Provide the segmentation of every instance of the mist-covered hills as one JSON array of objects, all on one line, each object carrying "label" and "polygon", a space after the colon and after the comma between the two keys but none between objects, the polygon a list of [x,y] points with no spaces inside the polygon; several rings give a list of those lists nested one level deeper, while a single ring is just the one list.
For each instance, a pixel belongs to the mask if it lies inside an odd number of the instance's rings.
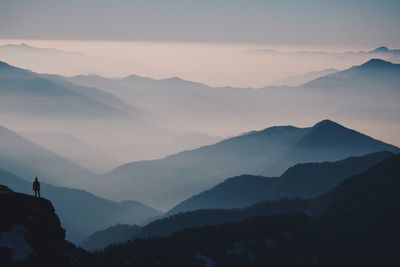
[{"label": "mist-covered hills", "polygon": [[[42,197],[51,200],[61,221],[62,227],[66,229],[66,235],[67,239],[76,243],[95,231],[100,230],[118,223],[133,224],[141,224],[151,217],[157,216],[162,213],[141,203],[136,201],[129,201],[115,202],[100,197],[86,191],[71,188],[54,186],[47,183],[41,182],[41,191]],[[16,192],[24,193],[29,195],[33,194],[31,181],[25,181],[7,170],[3,169],[1,165],[0,170],[0,184],[7,186]]]},{"label": "mist-covered hills", "polygon": [[26,139],[7,128],[0,126],[0,165],[20,177],[29,181],[36,177],[38,177],[44,181],[59,185],[68,185],[72,186],[83,187],[92,179],[94,179],[94,173],[83,167],[57,154],[34,143]]},{"label": "mist-covered hills", "polygon": [[105,190],[101,193],[110,196],[117,196],[121,197],[135,195],[139,201],[143,201],[157,207],[170,208],[179,202],[219,183],[228,177],[246,174],[269,176],[276,176],[281,174],[288,168],[296,163],[319,161],[332,161],[354,156],[380,151],[393,151],[397,148],[340,125],[332,121],[326,120],[307,128],[299,128],[291,126],[273,127],[224,140],[216,144],[180,153],[158,160],[135,162],[121,166],[104,175],[102,180],[104,184],[117,183],[123,186],[119,189]]},{"label": "mist-covered hills", "polygon": [[[90,75],[65,78],[75,83],[86,86],[94,86],[122,98],[130,104],[146,110],[155,114],[160,114],[168,120],[168,126],[177,129],[190,129],[195,132],[200,132],[212,135],[231,135],[236,132],[243,132],[247,129],[259,129],[266,125],[280,125],[284,123],[293,123],[305,120],[309,123],[328,118],[341,121],[345,121],[363,131],[373,132],[376,136],[385,136],[385,140],[398,140],[393,133],[399,130],[397,124],[391,123],[398,120],[397,115],[400,111],[397,104],[400,98],[399,90],[393,90],[398,88],[400,72],[397,64],[378,59],[368,60],[363,59],[358,61],[358,65],[333,74],[325,75],[300,86],[295,87],[279,86],[269,86],[261,89],[225,87],[223,88],[213,87],[176,78],[158,80],[140,77],[134,75],[123,78],[107,78]],[[380,130],[384,127],[390,129],[384,133]],[[373,64],[379,61],[382,64]]]},{"label": "mist-covered hills", "polygon": [[[40,75],[29,72],[36,79],[40,79],[44,83],[36,86],[43,92],[50,83],[52,91],[61,93],[65,91],[81,99],[70,106],[51,104],[40,106],[31,101],[25,106],[18,103],[28,101],[26,97],[16,96],[16,90],[11,90],[16,98],[11,99],[2,98],[6,104],[1,106],[9,112],[0,114],[3,124],[11,128],[23,131],[48,131],[65,132],[109,154],[121,162],[126,162],[158,158],[186,149],[190,149],[214,142],[212,139],[204,139],[203,136],[233,136],[251,129],[260,129],[268,125],[297,124],[306,125],[325,118],[329,118],[346,123],[363,132],[367,132],[384,140],[396,143],[398,138],[394,133],[399,130],[397,121],[400,110],[398,103],[400,96],[398,89],[398,64],[382,61],[374,67],[373,61],[333,74],[334,78],[326,75],[300,87],[268,87],[260,89],[223,87],[215,87],[176,78],[158,80],[131,75],[124,78],[107,78],[92,75],[86,76],[65,77],[54,75]],[[30,85],[21,85],[21,81],[10,79],[12,86],[23,88],[31,93],[37,91]],[[82,107],[92,119],[88,120],[75,105],[82,103],[83,99],[90,99]],[[183,144],[178,141],[187,136],[197,137],[193,141]],[[40,110],[56,108],[55,112],[37,113],[34,109]],[[93,110],[95,102],[105,108],[98,112]],[[357,75],[342,74],[356,71]],[[387,71],[387,66],[392,66],[393,70]],[[10,68],[17,69],[8,65],[6,69]]]},{"label": "mist-covered hills", "polygon": [[165,214],[169,215],[175,214],[193,210],[206,209],[223,209],[242,208],[262,201],[273,200],[283,198],[311,198],[325,193],[335,187],[344,179],[357,174],[394,154],[390,152],[377,152],[375,153],[357,157],[350,157],[339,161],[331,162],[305,163],[298,164],[288,169],[280,176],[276,178],[270,178],[259,176],[244,175],[227,179],[214,187],[190,198],[180,203]]},{"label": "mist-covered hills", "polygon": [[321,77],[339,72],[339,70],[331,68],[330,68],[322,70],[309,72],[301,75],[293,76],[289,76],[282,79],[280,79],[272,83],[272,85],[279,86],[291,86],[293,87],[302,85]]},{"label": "mist-covered hills", "polygon": [[[357,265],[374,266],[382,264],[386,266],[395,266],[399,263],[394,253],[399,245],[397,241],[400,234],[398,227],[400,220],[398,195],[400,168],[400,155],[395,155],[384,160],[356,175],[345,180],[332,190],[320,197],[307,201],[294,199],[288,202],[294,204],[304,201],[303,212],[313,216],[293,214],[265,217],[260,216],[238,223],[230,223],[184,230],[165,238],[155,238],[134,240],[117,246],[109,247],[95,255],[97,264],[110,264],[117,265],[128,262],[145,266],[181,266],[212,263],[216,266],[228,264],[232,266],[260,266],[260,264],[273,264],[279,266],[301,266],[307,263],[317,266],[353,266]],[[223,212],[240,214],[241,210],[232,211],[204,210],[199,218],[204,218],[208,212],[208,218],[222,218]],[[277,203],[273,202],[265,205]]]},{"label": "mist-covered hills", "polygon": [[17,133],[23,137],[38,145],[54,152],[69,160],[79,164],[95,173],[100,173],[105,172],[121,164],[119,161],[112,156],[96,147],[81,140],[73,135],[62,132],[46,131],[25,131]]},{"label": "mist-covered hills", "polygon": [[[44,117],[50,117],[54,116],[61,117],[70,117],[77,116],[91,118],[95,118],[101,116],[118,118],[119,117],[125,118],[129,115],[122,109],[108,104],[105,97],[101,98],[99,90],[93,91],[86,90],[84,91],[74,90],[65,85],[54,82],[32,72],[11,66],[4,62],[0,62],[0,90],[1,100],[0,111],[3,113],[20,114],[39,114]],[[109,98],[116,98],[109,95]]]},{"label": "mist-covered hills", "polygon": [[[203,138],[212,135],[187,129],[178,128],[170,122],[168,116],[154,113],[146,107],[142,109],[124,100],[113,94],[91,86],[84,86],[73,83],[58,75],[40,74],[9,65],[1,61],[0,68],[0,119],[4,125],[22,132],[61,132],[75,137],[95,148],[109,154],[119,162],[128,162],[134,160],[157,158],[186,149],[197,147],[213,142],[214,138]],[[178,143],[179,139],[189,137],[191,138],[186,142]],[[117,166],[117,164],[109,165],[108,169]],[[95,157],[94,160],[101,161],[101,157]]]}]

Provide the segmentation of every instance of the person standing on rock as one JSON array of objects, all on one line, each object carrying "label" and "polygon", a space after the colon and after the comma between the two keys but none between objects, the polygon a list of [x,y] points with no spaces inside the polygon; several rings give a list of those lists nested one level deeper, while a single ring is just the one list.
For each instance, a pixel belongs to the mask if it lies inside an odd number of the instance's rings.
[{"label": "person standing on rock", "polygon": [[35,193],[35,197],[40,197],[38,198],[42,197],[40,195],[40,182],[39,182],[37,177],[36,177],[33,183],[33,190]]}]

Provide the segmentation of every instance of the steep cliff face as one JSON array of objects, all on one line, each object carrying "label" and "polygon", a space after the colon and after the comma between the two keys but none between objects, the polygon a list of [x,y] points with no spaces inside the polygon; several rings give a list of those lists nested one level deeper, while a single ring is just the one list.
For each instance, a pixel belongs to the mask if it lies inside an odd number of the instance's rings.
[{"label": "steep cliff face", "polygon": [[37,198],[24,194],[14,192],[4,186],[0,186],[0,209],[1,213],[0,228],[0,266],[62,266],[81,265],[80,255],[84,253],[71,244],[65,241],[65,231],[61,227],[60,222],[50,201],[42,198]]}]

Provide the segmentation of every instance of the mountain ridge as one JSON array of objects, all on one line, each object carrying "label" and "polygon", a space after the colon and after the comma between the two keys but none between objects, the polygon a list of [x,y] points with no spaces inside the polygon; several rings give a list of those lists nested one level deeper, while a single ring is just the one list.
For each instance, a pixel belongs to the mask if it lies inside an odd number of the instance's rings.
[{"label": "mountain ridge", "polygon": [[[297,163],[315,161],[338,160],[351,156],[355,156],[384,150],[393,151],[398,148],[326,120],[311,127],[302,128],[292,127],[275,127],[223,140],[216,144],[174,154],[158,160],[135,162],[122,165],[101,177],[105,183],[110,180],[126,185],[120,195],[135,194],[139,200],[150,203],[157,207],[160,203],[167,204],[166,200],[170,199],[169,208],[178,202],[223,181],[223,179],[245,173],[254,175],[273,176],[279,175],[289,167]],[[147,202],[146,192],[151,192],[157,196]],[[178,184],[179,188],[173,188],[169,184]],[[334,134],[325,135],[334,129]],[[142,190],[133,189],[133,185]],[[208,166],[205,170],[203,166]]]}]

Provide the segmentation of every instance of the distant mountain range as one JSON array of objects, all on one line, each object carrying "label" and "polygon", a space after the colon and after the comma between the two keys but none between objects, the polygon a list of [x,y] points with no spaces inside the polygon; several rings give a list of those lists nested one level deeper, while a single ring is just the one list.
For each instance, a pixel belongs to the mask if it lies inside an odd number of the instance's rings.
[{"label": "distant mountain range", "polygon": [[[32,131],[56,131],[63,132],[67,126],[70,133],[87,143],[93,141],[92,145],[123,162],[158,158],[186,149],[191,149],[214,141],[207,141],[201,136],[232,136],[249,129],[259,129],[268,125],[279,125],[283,123],[298,123],[307,124],[327,118],[345,122],[362,131],[367,132],[389,142],[397,143],[398,138],[394,133],[400,130],[398,120],[400,94],[398,88],[400,72],[397,64],[375,59],[355,67],[318,78],[301,86],[294,87],[280,86],[267,87],[259,89],[223,87],[219,88],[180,79],[176,77],[159,80],[132,75],[124,78],[108,78],[92,75],[87,76],[63,77],[55,75],[40,75],[9,66],[1,69],[0,83],[9,81],[13,87],[1,87],[4,96],[6,88],[13,96],[1,97],[0,118],[4,124],[12,128]],[[177,145],[177,140],[188,135],[200,137],[186,145]],[[10,79],[10,74],[16,71],[24,73],[24,79]],[[36,95],[32,101],[27,95],[18,94],[18,89]],[[150,151],[147,144],[154,144]],[[71,96],[81,99],[72,101]],[[39,104],[41,100],[46,101],[44,105]],[[53,98],[49,101],[49,91]],[[89,117],[91,127],[87,127]]]},{"label": "distant mountain range", "polygon": [[[51,200],[61,221],[62,226],[67,229],[66,234],[68,240],[75,242],[79,242],[85,237],[92,233],[95,229],[100,230],[117,223],[134,224],[140,224],[147,220],[148,218],[161,215],[159,211],[135,201],[128,201],[116,202],[105,199],[92,194],[86,191],[64,187],[58,187],[47,183],[41,182],[41,193],[44,198]],[[8,186],[14,191],[32,195],[32,182],[23,180],[10,172],[0,167],[0,171],[0,184]]]},{"label": "distant mountain range", "polygon": [[62,84],[52,81],[32,72],[8,65],[4,62],[0,62],[0,92],[1,100],[0,111],[4,113],[18,114],[20,113],[29,115],[36,114],[40,114],[43,118],[55,116],[59,117],[83,117],[90,118],[103,117],[126,118],[131,115],[123,109],[125,107],[116,107],[116,105],[110,105],[110,102],[114,103],[122,102],[115,97],[95,89],[85,89],[66,83]]},{"label": "distant mountain range", "polygon": [[115,188],[113,192],[106,190],[100,193],[113,197],[126,197],[134,195],[138,199],[159,208],[170,208],[185,199],[223,181],[227,177],[244,174],[248,174],[268,176],[276,176],[281,174],[288,168],[297,163],[317,161],[332,161],[354,156],[380,151],[396,151],[396,147],[382,142],[328,120],[324,120],[309,128],[298,128],[291,126],[272,127],[261,131],[257,131],[224,140],[214,145],[180,153],[158,160],[135,162],[121,166],[104,175],[102,182],[106,185],[117,184],[121,185],[120,189]]},{"label": "distant mountain range", "polygon": [[322,55],[343,56],[349,56],[366,55],[370,57],[375,57],[380,55],[387,56],[394,56],[392,57],[400,56],[400,50],[398,49],[389,49],[389,48],[385,46],[381,46],[371,50],[365,51],[354,51],[336,52],[314,51],[283,51],[271,49],[257,49],[249,52],[262,53],[281,53],[285,54],[304,55]]},{"label": "distant mountain range", "polygon": [[[205,210],[197,212],[199,217],[214,220],[230,217],[227,221],[236,223],[220,223],[216,226],[208,226],[180,231],[165,238],[159,237],[129,241],[120,245],[109,247],[95,255],[93,266],[102,266],[126,264],[139,264],[143,266],[193,266],[200,264],[211,266],[258,266],[263,265],[286,266],[301,266],[305,265],[318,266],[374,266],[378,265],[395,266],[400,262],[394,253],[399,245],[397,241],[400,236],[398,226],[400,222],[399,211],[399,195],[400,155],[395,155],[378,163],[357,175],[346,179],[336,187],[324,195],[308,200],[295,199],[286,201],[282,206],[282,200],[268,203],[261,203],[243,210]],[[240,222],[239,218],[245,219],[244,212],[257,209],[256,216]],[[291,213],[285,215],[271,216],[277,204],[281,203],[278,213]],[[168,220],[185,215],[190,216],[192,212],[172,217]],[[299,213],[311,214],[311,218]]]},{"label": "distant mountain range", "polygon": [[[65,79],[84,86],[93,86],[113,94],[123,99],[131,105],[166,118],[168,122],[168,127],[213,135],[228,135],[249,129],[261,128],[265,125],[278,125],[283,123],[303,121],[307,118],[308,123],[326,118],[348,122],[353,125],[362,126],[364,131],[370,131],[389,140],[397,140],[393,133],[400,129],[392,123],[398,119],[400,95],[399,90],[400,65],[378,59],[370,60],[373,54],[357,61],[363,63],[358,66],[326,75],[318,76],[314,79],[296,87],[278,86],[268,86],[260,89],[223,87],[219,88],[175,78],[156,80],[133,75],[128,77],[111,79],[92,75],[71,77]],[[384,133],[380,129],[389,126],[394,128]]]}]

